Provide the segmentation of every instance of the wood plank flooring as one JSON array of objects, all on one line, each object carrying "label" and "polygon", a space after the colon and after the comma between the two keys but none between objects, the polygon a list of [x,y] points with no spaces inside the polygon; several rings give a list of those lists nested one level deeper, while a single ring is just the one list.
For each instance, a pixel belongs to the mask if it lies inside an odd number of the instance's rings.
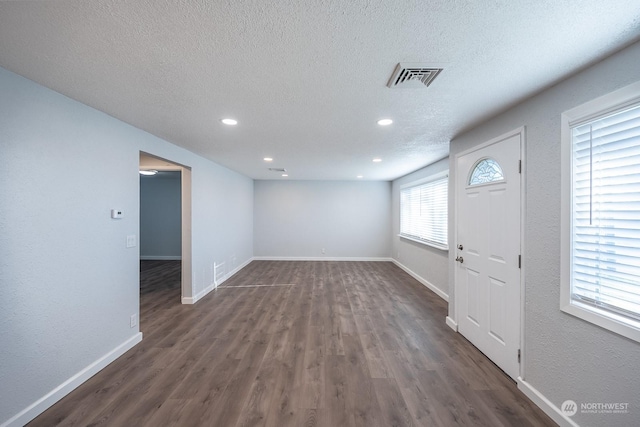
[{"label": "wood plank flooring", "polygon": [[305,426],[385,426],[554,426],[553,422],[518,390],[515,384],[472,345],[445,325],[446,303],[393,264],[386,262],[321,262],[255,261],[193,306],[180,304],[180,262],[141,262],[141,326],[143,341],[30,423],[30,426]]}]

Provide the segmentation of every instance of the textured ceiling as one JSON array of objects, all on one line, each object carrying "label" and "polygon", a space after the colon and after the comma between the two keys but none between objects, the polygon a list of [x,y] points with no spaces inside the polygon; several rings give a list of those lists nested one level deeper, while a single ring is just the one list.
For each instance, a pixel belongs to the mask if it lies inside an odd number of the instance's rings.
[{"label": "textured ceiling", "polygon": [[[21,1],[0,3],[0,65],[68,96],[255,179],[281,179],[267,167],[287,167],[291,179],[355,179],[357,174],[371,180],[392,180],[448,155],[448,141],[460,132],[640,38],[640,3],[636,0],[539,1],[380,0],[234,1],[189,0],[89,1]],[[389,89],[385,85],[398,62],[421,62],[445,68],[429,89]],[[219,119],[231,116],[240,122],[236,127],[223,126]],[[375,122],[384,116],[395,120],[392,126],[380,127]],[[261,159],[266,156],[275,158],[270,166]],[[382,163],[372,163],[373,157],[382,157]]]}]

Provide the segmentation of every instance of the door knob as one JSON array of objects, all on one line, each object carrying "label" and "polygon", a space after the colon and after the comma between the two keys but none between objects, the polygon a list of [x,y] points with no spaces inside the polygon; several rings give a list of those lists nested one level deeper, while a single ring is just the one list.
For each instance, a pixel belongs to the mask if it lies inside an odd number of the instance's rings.
[{"label": "door knob", "polygon": [[463,246],[464,245],[460,244],[456,247],[460,250],[463,250]]},{"label": "door knob", "polygon": [[462,263],[463,263],[463,257],[461,256],[459,256],[454,260],[459,262]]}]

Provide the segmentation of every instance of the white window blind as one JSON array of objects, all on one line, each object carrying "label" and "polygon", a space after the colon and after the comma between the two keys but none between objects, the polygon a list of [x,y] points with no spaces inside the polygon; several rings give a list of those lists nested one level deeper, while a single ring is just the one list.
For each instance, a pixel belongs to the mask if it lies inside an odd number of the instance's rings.
[{"label": "white window blind", "polygon": [[571,300],[601,312],[613,314],[617,318],[640,321],[640,104],[633,107],[571,127],[572,151],[572,185],[570,294]]},{"label": "white window blind", "polygon": [[427,182],[402,188],[400,194],[400,236],[419,241],[441,249],[448,249],[447,226],[447,211],[448,179],[446,176]]}]

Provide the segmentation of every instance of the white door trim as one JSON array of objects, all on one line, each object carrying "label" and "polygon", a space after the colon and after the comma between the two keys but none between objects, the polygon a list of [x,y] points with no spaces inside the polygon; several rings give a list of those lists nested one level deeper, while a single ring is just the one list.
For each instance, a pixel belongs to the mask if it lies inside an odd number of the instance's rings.
[{"label": "white door trim", "polygon": [[[521,359],[520,359],[518,380],[525,381],[525,358],[526,354],[525,347],[525,322],[526,318],[525,313],[525,271],[526,265],[525,246],[526,202],[526,163],[525,159],[526,155],[526,128],[522,126],[513,130],[456,154],[455,153],[453,164],[453,169],[449,175],[450,177],[449,188],[453,188],[454,209],[453,222],[453,238],[454,246],[458,239],[458,231],[457,227],[458,221],[458,187],[456,181],[452,186],[451,178],[455,179],[457,172],[457,166],[459,157],[469,154],[519,134],[520,138],[520,154],[522,167],[520,181],[520,247],[521,261],[520,284],[520,341]],[[454,280],[454,295],[453,302],[454,306],[450,316],[447,316],[446,323],[453,329],[458,332],[458,312],[460,293],[457,288],[459,282],[457,277],[459,269],[453,268]],[[450,265],[455,265],[456,250],[453,250],[449,252],[449,261]]]}]

